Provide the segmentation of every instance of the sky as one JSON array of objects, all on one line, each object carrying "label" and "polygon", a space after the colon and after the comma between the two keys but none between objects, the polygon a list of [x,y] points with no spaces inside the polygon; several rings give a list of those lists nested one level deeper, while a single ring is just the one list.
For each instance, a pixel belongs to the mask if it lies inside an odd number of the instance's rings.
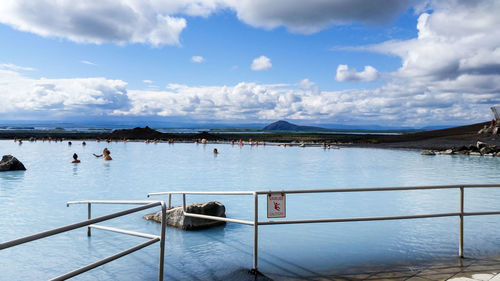
[{"label": "sky", "polygon": [[438,125],[468,124],[486,121],[493,117],[489,108],[500,103],[500,0],[309,0],[101,0],[97,1],[43,0],[2,0],[0,7],[0,120],[38,120],[103,122],[111,120],[159,121],[169,123],[266,123],[284,119],[300,124],[334,124],[420,127]]}]

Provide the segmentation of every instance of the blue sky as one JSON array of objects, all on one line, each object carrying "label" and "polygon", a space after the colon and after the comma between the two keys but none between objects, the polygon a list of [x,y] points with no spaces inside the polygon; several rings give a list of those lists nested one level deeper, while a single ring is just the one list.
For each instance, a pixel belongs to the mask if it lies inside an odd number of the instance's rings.
[{"label": "blue sky", "polygon": [[407,1],[393,0],[271,1],[191,0],[177,1],[96,1],[75,4],[71,1],[7,1],[0,6],[0,74],[0,118],[7,120],[35,119],[64,121],[90,118],[94,120],[118,119],[224,123],[263,123],[284,119],[301,123],[402,126],[422,126],[442,124],[464,124],[488,120],[491,116],[489,107],[498,103],[500,98],[500,50],[499,21],[495,15],[500,11],[499,1]]}]

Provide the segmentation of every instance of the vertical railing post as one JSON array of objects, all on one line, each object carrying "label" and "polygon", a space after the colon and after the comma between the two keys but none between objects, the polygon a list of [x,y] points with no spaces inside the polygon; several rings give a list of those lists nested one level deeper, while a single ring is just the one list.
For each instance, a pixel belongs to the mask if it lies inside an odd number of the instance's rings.
[{"label": "vertical railing post", "polygon": [[254,236],[253,257],[253,265],[252,272],[255,274],[259,273],[258,272],[258,224],[259,220],[258,215],[258,194],[254,192]]},{"label": "vertical railing post", "polygon": [[163,281],[164,269],[164,263],[165,245],[165,241],[166,221],[166,208],[165,204],[162,200],[161,203],[161,213],[162,211],[161,224],[160,248],[159,269],[159,274],[158,279],[159,281]]},{"label": "vertical railing post", "polygon": [[187,209],[186,204],[186,194],[184,193],[182,194],[183,198],[183,210],[185,213]]},{"label": "vertical railing post", "polygon": [[[91,203],[88,203],[88,220],[92,219],[91,218]],[[87,228],[87,236],[91,236],[91,228],[89,225]]]},{"label": "vertical railing post", "polygon": [[463,240],[464,232],[463,234],[464,222],[464,188],[462,185],[460,188],[460,215],[459,238],[459,257],[462,258],[464,257],[463,250]]},{"label": "vertical railing post", "polygon": [[171,204],[172,198],[172,194],[169,194],[168,197],[168,209],[171,209],[172,208]]}]

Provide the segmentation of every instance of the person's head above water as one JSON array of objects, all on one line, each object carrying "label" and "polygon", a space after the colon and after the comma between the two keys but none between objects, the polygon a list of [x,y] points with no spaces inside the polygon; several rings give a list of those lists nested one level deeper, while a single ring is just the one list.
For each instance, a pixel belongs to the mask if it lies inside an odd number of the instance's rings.
[{"label": "person's head above water", "polygon": [[78,160],[78,156],[75,152],[73,155],[73,159],[75,159],[71,162],[74,163],[80,163],[80,160]]}]

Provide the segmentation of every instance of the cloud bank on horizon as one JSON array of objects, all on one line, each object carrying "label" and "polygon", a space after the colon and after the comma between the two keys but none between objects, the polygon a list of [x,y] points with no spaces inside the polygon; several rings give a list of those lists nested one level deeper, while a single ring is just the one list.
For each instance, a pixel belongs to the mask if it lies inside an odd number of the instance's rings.
[{"label": "cloud bank on horizon", "polygon": [[[397,0],[363,1],[359,0],[313,1],[266,1],[262,0],[224,1],[211,0],[201,1],[107,1],[76,3],[72,1],[40,1],[7,1],[0,6],[0,22],[21,31],[29,32],[45,37],[57,37],[80,43],[100,44],[113,43],[121,45],[139,43],[157,48],[166,45],[181,45],[181,35],[188,23],[187,17],[210,17],[222,10],[232,10],[239,20],[248,25],[266,30],[283,27],[293,34],[298,33],[304,38],[325,29],[341,26],[348,28],[354,24],[378,25],[386,24],[411,7],[418,14],[417,37],[409,39],[395,39],[374,44],[342,47],[353,52],[384,54],[401,58],[401,66],[396,71],[381,73],[376,65],[366,65],[360,70],[346,64],[324,66],[331,69],[332,82],[362,85],[366,82],[377,82],[376,86],[354,86],[350,89],[322,91],[314,81],[314,77],[307,77],[293,84],[274,84],[242,81],[233,85],[198,86],[170,84],[163,90],[151,88],[151,80],[145,78],[144,83],[150,84],[150,90],[130,89],[126,80],[104,78],[33,78],[34,68],[7,63],[0,64],[0,116],[44,117],[65,118],[83,115],[101,116],[174,117],[216,121],[233,120],[253,122],[281,119],[302,120],[323,123],[382,124],[413,126],[433,124],[457,124],[484,121],[490,118],[489,106],[500,103],[500,16],[500,2],[492,0],[476,1],[403,1]],[[278,62],[265,54],[249,62],[252,70],[270,73]],[[204,56],[192,56],[191,62],[205,62]],[[55,14],[49,18],[43,12],[35,14],[31,11],[50,11]]]}]

